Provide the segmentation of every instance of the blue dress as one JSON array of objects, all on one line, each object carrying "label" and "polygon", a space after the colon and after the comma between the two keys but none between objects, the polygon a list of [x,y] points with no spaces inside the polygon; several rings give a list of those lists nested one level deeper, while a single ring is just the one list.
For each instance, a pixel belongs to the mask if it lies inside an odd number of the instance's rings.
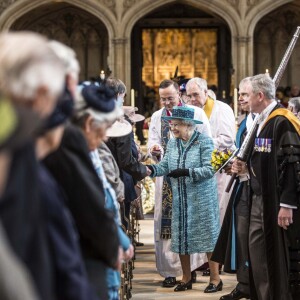
[{"label": "blue dress", "polygon": [[217,193],[217,184],[211,164],[211,155],[214,148],[212,139],[204,134],[195,131],[189,141],[185,145],[181,139],[173,139],[169,140],[164,158],[159,164],[151,166],[154,168],[153,177],[166,175],[172,171],[179,168],[184,169],[189,169],[189,176],[175,178],[171,178],[171,183],[173,196],[172,213],[172,226],[171,249],[174,253],[185,254],[212,252],[218,237],[220,227],[219,220],[219,211]]}]

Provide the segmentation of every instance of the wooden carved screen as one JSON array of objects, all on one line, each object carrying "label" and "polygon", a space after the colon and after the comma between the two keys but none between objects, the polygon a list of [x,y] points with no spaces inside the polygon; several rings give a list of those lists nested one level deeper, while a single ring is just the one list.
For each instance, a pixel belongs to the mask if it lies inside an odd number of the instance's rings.
[{"label": "wooden carved screen", "polygon": [[164,29],[153,28],[149,29],[143,29],[142,33],[143,49],[143,64],[142,77],[147,86],[157,87],[162,80],[173,77],[177,65],[178,67],[178,76],[183,76],[186,78],[196,77],[201,77],[207,80],[208,84],[218,84],[217,55],[217,29],[184,28],[186,29],[172,28]]}]

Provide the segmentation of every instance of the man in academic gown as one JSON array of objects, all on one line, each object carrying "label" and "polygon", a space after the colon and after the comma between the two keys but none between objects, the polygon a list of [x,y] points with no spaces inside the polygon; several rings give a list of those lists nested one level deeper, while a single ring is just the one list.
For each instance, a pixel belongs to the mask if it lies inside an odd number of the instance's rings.
[{"label": "man in academic gown", "polygon": [[[212,260],[224,265],[224,271],[228,273],[236,273],[238,284],[231,293],[222,296],[219,300],[234,300],[246,298],[249,298],[249,280],[248,257],[248,242],[249,220],[249,179],[247,176],[243,178],[238,178],[232,191],[218,239],[213,253]],[[240,148],[246,135],[253,123],[254,114],[248,113],[241,123],[236,136],[236,146]],[[250,112],[249,104],[241,94],[239,100],[243,111]],[[231,176],[231,163],[226,170]]]},{"label": "man in academic gown", "polygon": [[299,277],[300,223],[299,208],[300,192],[300,140],[299,136],[300,130],[299,120],[289,111],[280,107],[275,100],[275,85],[271,78],[265,74],[261,74],[245,79],[240,86],[240,93],[249,103],[251,111],[260,115],[252,152],[247,163],[235,160],[231,170],[239,175],[250,176],[250,184],[252,193],[251,200],[249,239],[250,292],[251,299],[266,300],[264,299],[281,300],[299,299]]}]

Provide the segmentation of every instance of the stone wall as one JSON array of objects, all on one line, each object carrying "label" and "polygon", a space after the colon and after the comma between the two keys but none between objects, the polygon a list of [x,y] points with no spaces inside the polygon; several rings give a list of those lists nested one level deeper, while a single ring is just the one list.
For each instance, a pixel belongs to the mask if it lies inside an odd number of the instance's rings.
[{"label": "stone wall", "polygon": [[[292,7],[291,11],[295,19],[299,18],[297,14],[300,10],[298,4],[299,0],[191,0],[184,0],[180,1],[170,0],[69,0],[63,1],[41,0],[1,0],[0,5],[0,29],[6,30],[14,27],[22,17],[24,21],[34,11],[36,15],[42,6],[51,6],[63,3],[87,14],[99,21],[99,25],[93,25],[100,28],[106,33],[104,39],[100,40],[99,31],[90,34],[90,41],[95,49],[92,60],[97,59],[116,76],[124,80],[129,88],[131,84],[131,34],[136,22],[154,10],[164,5],[179,2],[220,17],[227,23],[231,34],[231,43],[232,63],[234,71],[233,85],[237,85],[241,78],[251,75],[257,72],[262,72],[268,67],[272,73],[289,41],[291,32],[295,27],[293,23],[281,22],[283,17],[283,8]],[[292,84],[299,76],[299,68],[293,68],[298,66],[300,54],[296,54],[284,79],[284,84]],[[272,25],[267,26],[262,22],[268,19],[268,14],[274,18]],[[95,54],[97,47],[101,48],[102,58]],[[96,63],[91,72],[87,70],[88,75],[97,71]],[[287,26],[292,29],[285,32]],[[262,29],[257,29],[257,24]],[[277,14],[271,14],[277,10]],[[277,30],[274,34],[275,26]]]}]

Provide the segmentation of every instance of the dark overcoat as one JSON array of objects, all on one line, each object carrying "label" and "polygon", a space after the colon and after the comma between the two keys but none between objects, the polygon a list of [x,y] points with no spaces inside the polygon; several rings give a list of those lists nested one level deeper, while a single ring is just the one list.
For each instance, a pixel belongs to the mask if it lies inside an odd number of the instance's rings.
[{"label": "dark overcoat", "polygon": [[115,266],[118,254],[119,242],[116,224],[111,213],[104,207],[105,201],[103,186],[95,171],[91,160],[89,156],[89,149],[83,134],[80,129],[72,125],[68,125],[66,129],[60,146],[58,150],[45,159],[45,164],[64,191],[67,197],[67,205],[71,212],[76,224],[80,237],[80,242],[82,254],[84,258],[89,278],[101,299],[107,299],[107,290],[105,282],[106,274],[106,266],[114,268]]}]

